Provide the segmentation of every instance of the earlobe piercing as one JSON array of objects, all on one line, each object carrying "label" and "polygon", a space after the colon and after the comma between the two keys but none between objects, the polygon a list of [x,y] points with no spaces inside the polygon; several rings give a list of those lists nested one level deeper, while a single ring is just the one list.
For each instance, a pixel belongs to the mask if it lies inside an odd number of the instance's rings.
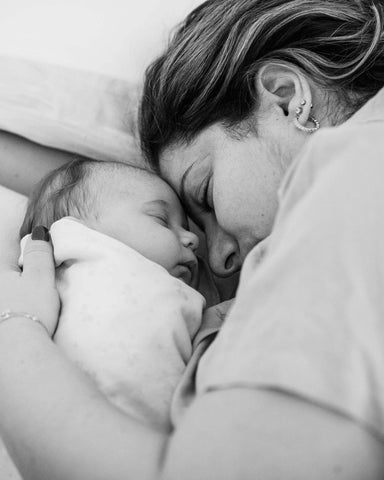
[{"label": "earlobe piercing", "polygon": [[[300,123],[299,119],[301,115],[303,112],[303,107],[307,104],[306,100],[303,99],[300,104],[301,106],[296,109],[295,111],[296,117],[295,115],[294,123],[295,127],[301,131],[305,132],[303,133],[311,134],[315,132],[320,129],[320,125],[319,121],[312,116],[310,115],[308,119],[310,121],[314,124],[314,127],[306,127]],[[311,109],[313,107],[312,103],[311,105]]]}]

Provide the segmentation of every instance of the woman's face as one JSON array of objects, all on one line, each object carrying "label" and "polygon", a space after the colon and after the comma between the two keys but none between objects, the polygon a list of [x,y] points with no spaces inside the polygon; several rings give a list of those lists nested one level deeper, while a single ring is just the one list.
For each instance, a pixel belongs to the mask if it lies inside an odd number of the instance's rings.
[{"label": "woman's face", "polygon": [[223,126],[213,125],[198,135],[193,142],[187,145],[177,145],[164,150],[160,158],[161,174],[174,188],[180,196],[189,215],[206,233],[210,266],[217,276],[229,276],[239,269],[246,255],[256,244],[267,237],[271,231],[277,207],[277,192],[282,178],[293,157],[304,141],[301,135],[296,133],[293,128],[286,130],[278,128],[278,120],[271,112],[265,122],[259,122],[257,134],[251,133],[240,138],[230,134]]}]

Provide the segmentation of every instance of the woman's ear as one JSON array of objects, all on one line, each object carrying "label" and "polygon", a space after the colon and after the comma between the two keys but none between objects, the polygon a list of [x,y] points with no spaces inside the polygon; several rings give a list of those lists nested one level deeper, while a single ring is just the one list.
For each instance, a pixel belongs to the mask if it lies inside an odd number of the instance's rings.
[{"label": "woman's ear", "polygon": [[300,70],[291,65],[282,63],[271,62],[265,64],[259,71],[256,78],[257,86],[257,91],[259,96],[260,106],[262,108],[263,104],[267,107],[276,106],[287,117],[294,118],[297,114],[297,109],[301,107],[301,119],[306,122],[310,114],[312,99],[311,89],[307,80]]}]

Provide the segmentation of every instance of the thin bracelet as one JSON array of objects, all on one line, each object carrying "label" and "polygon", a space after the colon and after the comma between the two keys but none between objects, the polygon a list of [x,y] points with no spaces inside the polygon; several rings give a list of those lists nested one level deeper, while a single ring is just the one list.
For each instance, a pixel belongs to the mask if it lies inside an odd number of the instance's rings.
[{"label": "thin bracelet", "polygon": [[0,313],[0,325],[4,322],[12,318],[26,318],[40,325],[47,333],[50,338],[51,336],[47,328],[44,324],[39,318],[34,315],[28,313],[22,312],[15,312],[8,309]]}]

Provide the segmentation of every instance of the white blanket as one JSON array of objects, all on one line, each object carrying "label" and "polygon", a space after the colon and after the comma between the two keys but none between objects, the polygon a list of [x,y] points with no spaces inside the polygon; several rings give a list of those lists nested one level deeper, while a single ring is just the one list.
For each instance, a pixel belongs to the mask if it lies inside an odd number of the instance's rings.
[{"label": "white blanket", "polygon": [[162,428],[169,428],[169,412],[172,394],[192,353],[192,340],[201,323],[204,300],[199,293],[171,275],[162,267],[150,261],[123,243],[89,228],[69,217],[58,221],[50,228],[57,267],[57,285],[62,303],[59,326],[53,339],[71,360],[75,362],[96,381],[98,386],[108,399],[124,411],[143,421]]}]

